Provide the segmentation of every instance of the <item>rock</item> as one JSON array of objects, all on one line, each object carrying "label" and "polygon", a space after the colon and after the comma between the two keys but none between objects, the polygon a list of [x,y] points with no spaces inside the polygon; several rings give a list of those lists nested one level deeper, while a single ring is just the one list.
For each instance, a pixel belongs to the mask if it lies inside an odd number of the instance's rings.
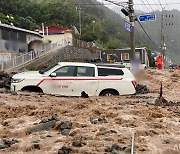
[{"label": "rock", "polygon": [[7,148],[7,146],[5,144],[4,140],[0,139],[0,149]]},{"label": "rock", "polygon": [[65,129],[71,129],[72,127],[72,122],[68,121],[64,121],[66,122],[61,122],[57,128],[61,131]]},{"label": "rock", "polygon": [[68,154],[73,150],[71,148],[64,146],[63,146],[58,150],[58,154]]},{"label": "rock", "polygon": [[139,94],[145,94],[149,92],[149,91],[146,85],[143,85],[137,84],[136,89],[136,93]]},{"label": "rock", "polygon": [[90,122],[93,124],[97,124],[98,122],[98,120],[92,117],[90,117]]},{"label": "rock", "polygon": [[112,152],[110,153],[114,154],[118,153],[118,151],[123,151],[123,148],[116,144],[114,144],[110,147],[107,147],[105,150],[105,152]]},{"label": "rock", "polygon": [[50,120],[52,121],[48,121],[43,123],[38,124],[29,131],[32,132],[37,132],[45,130],[50,130],[50,129],[55,127],[56,123],[56,120]]},{"label": "rock", "polygon": [[65,129],[61,131],[61,134],[65,136],[68,136],[70,133],[70,129]]},{"label": "rock", "polygon": [[40,150],[40,144],[38,143],[34,143],[33,145],[34,149],[36,149]]},{"label": "rock", "polygon": [[75,140],[74,142],[73,140],[72,146],[77,147],[82,147],[87,144],[81,140]]},{"label": "rock", "polygon": [[164,97],[160,97],[161,98],[157,98],[155,101],[155,105],[160,106],[170,106],[172,104],[168,102]]},{"label": "rock", "polygon": [[76,135],[78,133],[75,131],[71,131],[73,132],[70,132],[69,136],[73,136],[72,137]]},{"label": "rock", "polygon": [[0,149],[8,148],[9,147],[13,144],[15,144],[19,142],[15,139],[12,139],[11,141],[4,139],[0,139]]},{"label": "rock", "polygon": [[96,118],[92,117],[90,117],[90,122],[93,124],[97,124],[108,123],[106,119],[105,118],[105,117]]},{"label": "rock", "polygon": [[59,121],[59,116],[58,118],[57,114],[53,114],[55,115],[52,115],[51,120],[54,120]]},{"label": "rock", "polygon": [[124,151],[126,153],[131,153],[131,146],[129,146],[125,148]]}]

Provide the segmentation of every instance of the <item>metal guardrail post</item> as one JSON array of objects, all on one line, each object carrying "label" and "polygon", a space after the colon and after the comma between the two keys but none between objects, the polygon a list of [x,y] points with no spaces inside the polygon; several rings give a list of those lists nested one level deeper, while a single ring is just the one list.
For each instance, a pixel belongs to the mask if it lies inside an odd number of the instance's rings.
[{"label": "metal guardrail post", "polygon": [[3,72],[4,68],[4,62],[2,60],[1,65],[1,69]]}]

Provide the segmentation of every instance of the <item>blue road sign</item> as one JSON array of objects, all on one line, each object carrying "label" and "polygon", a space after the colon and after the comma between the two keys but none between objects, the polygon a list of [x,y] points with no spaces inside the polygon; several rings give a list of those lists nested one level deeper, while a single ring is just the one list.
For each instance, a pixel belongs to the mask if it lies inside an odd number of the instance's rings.
[{"label": "blue road sign", "polygon": [[125,23],[125,29],[130,32],[132,31],[132,25],[128,23]]},{"label": "blue road sign", "polygon": [[146,21],[152,21],[156,20],[156,15],[154,14],[147,14],[143,15],[140,15],[139,17],[139,21],[143,22]]}]

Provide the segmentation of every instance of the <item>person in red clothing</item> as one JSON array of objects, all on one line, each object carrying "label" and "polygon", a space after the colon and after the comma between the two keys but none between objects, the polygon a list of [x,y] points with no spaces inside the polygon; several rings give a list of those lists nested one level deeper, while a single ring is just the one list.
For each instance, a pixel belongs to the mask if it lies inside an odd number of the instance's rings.
[{"label": "person in red clothing", "polygon": [[157,65],[158,69],[162,69],[163,61],[162,55],[160,53],[156,59],[157,63]]}]

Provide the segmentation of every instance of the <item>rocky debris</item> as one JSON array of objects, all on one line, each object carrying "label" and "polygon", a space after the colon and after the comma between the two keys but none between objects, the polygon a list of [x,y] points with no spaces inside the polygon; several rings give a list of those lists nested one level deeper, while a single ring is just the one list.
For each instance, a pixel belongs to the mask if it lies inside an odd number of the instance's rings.
[{"label": "rocky debris", "polygon": [[81,140],[75,140],[72,142],[72,146],[77,147],[82,147],[87,144],[83,141]]},{"label": "rocky debris", "polygon": [[36,149],[40,150],[40,144],[38,143],[34,143],[33,145],[34,149]]},{"label": "rocky debris", "polygon": [[108,123],[106,119],[104,118],[106,117],[101,117],[97,118],[93,117],[90,117],[90,122],[93,124],[97,124]]},{"label": "rocky debris", "polygon": [[149,93],[149,91],[146,85],[143,85],[137,84],[136,89],[136,94],[144,94]]},{"label": "rocky debris", "polygon": [[172,104],[170,103],[163,97],[158,97],[155,101],[155,105],[160,106],[170,106]]},{"label": "rocky debris", "polygon": [[111,147],[107,147],[105,150],[105,152],[112,152],[115,151],[113,152],[118,151],[123,151],[124,149],[118,145],[117,144],[113,144]]},{"label": "rocky debris", "polygon": [[70,147],[63,146],[58,150],[58,154],[68,154],[73,151],[72,150]]},{"label": "rocky debris", "polygon": [[70,129],[65,129],[61,131],[61,134],[65,136],[71,135],[70,134]]},{"label": "rocky debris", "polygon": [[68,121],[63,121],[65,122],[61,122],[57,127],[57,128],[60,132],[61,134],[66,136],[70,135],[70,131],[72,128],[72,122]]},{"label": "rocky debris", "polygon": [[88,93],[87,95],[84,91],[81,93],[81,97],[84,98],[89,98]]},{"label": "rocky debris", "polygon": [[122,152],[127,153],[131,153],[131,147],[130,146],[126,147],[120,147],[119,145],[115,144],[114,143],[111,147],[107,147],[105,150],[105,152],[108,152],[112,154],[118,154],[121,150],[121,154]]},{"label": "rocky debris", "polygon": [[9,74],[5,72],[0,72],[0,88],[3,88],[10,89],[11,79],[12,77],[15,73],[14,72],[10,74]]},{"label": "rocky debris", "polygon": [[53,115],[51,118],[51,119],[46,120],[42,120],[40,123],[35,125],[36,126],[30,129],[30,133],[35,132],[37,132],[45,130],[50,130],[50,129],[55,127],[56,123],[59,119],[57,115]]},{"label": "rocky debris", "polygon": [[0,139],[0,149],[8,148],[9,147],[14,144],[18,143],[19,142],[15,139],[10,140],[12,141],[4,139]]},{"label": "rocky debris", "polygon": [[57,128],[61,131],[65,129],[71,129],[72,127],[72,122],[70,121],[63,121],[65,122],[61,122],[58,126]]}]

